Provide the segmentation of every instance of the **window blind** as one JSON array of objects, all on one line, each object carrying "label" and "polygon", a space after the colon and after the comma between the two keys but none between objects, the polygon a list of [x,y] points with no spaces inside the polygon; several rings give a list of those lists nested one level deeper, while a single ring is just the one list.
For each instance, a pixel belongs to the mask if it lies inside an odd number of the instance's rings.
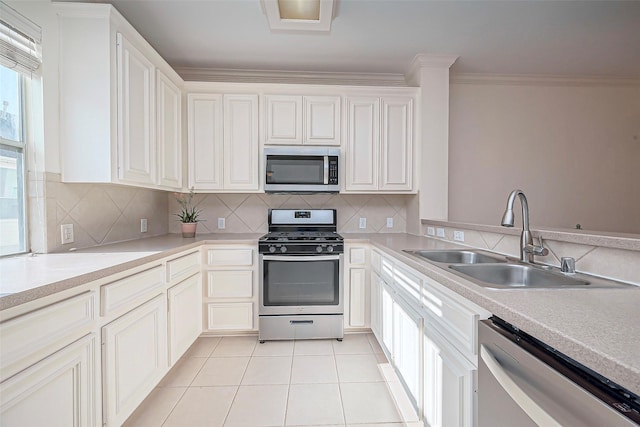
[{"label": "window blind", "polygon": [[35,71],[41,66],[41,28],[37,25],[10,7],[4,2],[0,1],[0,64],[30,76]]}]

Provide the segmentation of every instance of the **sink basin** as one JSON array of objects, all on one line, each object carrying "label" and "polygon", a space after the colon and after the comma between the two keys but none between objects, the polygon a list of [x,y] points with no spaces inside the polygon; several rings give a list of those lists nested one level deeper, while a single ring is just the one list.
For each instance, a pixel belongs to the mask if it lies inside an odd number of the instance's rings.
[{"label": "sink basin", "polygon": [[504,263],[506,260],[483,254],[476,251],[464,250],[406,250],[404,251],[416,256],[421,257],[427,260],[439,263],[456,264],[472,264],[495,263]]},{"label": "sink basin", "polygon": [[451,265],[448,267],[461,275],[474,279],[473,281],[478,284],[485,287],[505,289],[510,288],[561,288],[572,287],[577,288],[589,286],[590,282],[576,278],[530,266],[518,264],[496,264],[490,265],[487,264],[483,265]]}]

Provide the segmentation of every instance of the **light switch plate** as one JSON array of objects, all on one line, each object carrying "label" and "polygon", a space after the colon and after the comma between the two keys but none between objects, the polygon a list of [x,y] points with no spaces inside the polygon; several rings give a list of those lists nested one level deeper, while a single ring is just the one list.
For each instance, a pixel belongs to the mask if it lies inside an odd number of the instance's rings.
[{"label": "light switch plate", "polygon": [[453,236],[455,241],[465,242],[464,241],[464,232],[462,231],[454,230],[454,232]]},{"label": "light switch plate", "polygon": [[393,228],[393,226],[394,222],[392,217],[388,217],[386,220],[386,227],[389,228]]},{"label": "light switch plate", "polygon": [[62,224],[61,227],[61,243],[64,244],[69,244],[74,242],[74,239],[73,224]]},{"label": "light switch plate", "polygon": [[366,218],[359,218],[359,228],[361,229],[365,229],[366,227]]},{"label": "light switch plate", "polygon": [[148,219],[144,218],[140,220],[140,232],[142,233],[146,233],[148,230],[148,225],[147,220]]},{"label": "light switch plate", "polygon": [[445,236],[445,229],[443,228],[437,228],[437,237],[441,237],[444,238]]},{"label": "light switch plate", "polygon": [[427,228],[427,234],[431,236],[435,236],[435,228],[430,226],[428,227]]},{"label": "light switch plate", "polygon": [[222,218],[218,218],[217,222],[218,224],[218,229],[225,229],[226,224],[224,223],[226,222],[224,217],[220,217]]}]

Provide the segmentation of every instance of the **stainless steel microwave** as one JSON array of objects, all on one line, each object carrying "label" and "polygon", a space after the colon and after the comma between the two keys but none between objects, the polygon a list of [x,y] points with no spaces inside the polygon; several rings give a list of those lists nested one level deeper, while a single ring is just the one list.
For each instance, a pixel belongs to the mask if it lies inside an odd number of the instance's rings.
[{"label": "stainless steel microwave", "polygon": [[265,168],[265,192],[270,193],[337,193],[340,189],[339,176],[340,148],[310,147],[277,147],[277,148],[264,148]]}]

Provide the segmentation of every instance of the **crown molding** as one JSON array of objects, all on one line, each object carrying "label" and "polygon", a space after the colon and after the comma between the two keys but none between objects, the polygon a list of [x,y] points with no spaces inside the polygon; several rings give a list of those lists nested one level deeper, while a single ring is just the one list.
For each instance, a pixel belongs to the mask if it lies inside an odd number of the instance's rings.
[{"label": "crown molding", "polygon": [[308,84],[331,85],[378,86],[392,86],[407,87],[407,82],[402,74],[384,73],[327,72],[281,71],[229,69],[218,69],[183,67],[174,67],[175,71],[186,81],[213,82],[252,83]]},{"label": "crown molding", "polygon": [[458,73],[450,75],[450,84],[476,84],[499,85],[518,85],[541,86],[640,86],[640,78],[609,77],[599,76],[571,76],[549,75],[509,74],[491,74],[469,73]]},{"label": "crown molding", "polygon": [[417,54],[412,60],[405,73],[405,80],[411,82],[416,80],[417,74],[421,69],[426,68],[446,69],[447,70],[452,66],[459,57],[455,55],[435,54]]}]

